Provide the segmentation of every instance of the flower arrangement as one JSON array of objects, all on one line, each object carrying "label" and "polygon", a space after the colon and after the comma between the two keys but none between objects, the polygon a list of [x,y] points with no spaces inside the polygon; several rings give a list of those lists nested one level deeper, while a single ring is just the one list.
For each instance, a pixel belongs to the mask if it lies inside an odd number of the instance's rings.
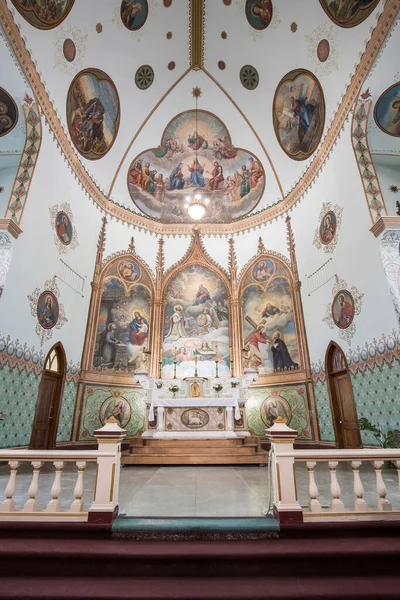
[{"label": "flower arrangement", "polygon": [[233,388],[237,388],[239,385],[239,381],[231,381],[231,387]]},{"label": "flower arrangement", "polygon": [[161,381],[157,381],[156,380],[155,385],[157,389],[161,389],[163,386],[163,382]]},{"label": "flower arrangement", "polygon": [[223,385],[222,385],[219,383],[214,386],[213,385],[213,389],[216,391],[217,395],[223,388]]},{"label": "flower arrangement", "polygon": [[169,387],[169,391],[174,394],[179,391],[179,387],[176,385],[172,385],[170,386]]}]

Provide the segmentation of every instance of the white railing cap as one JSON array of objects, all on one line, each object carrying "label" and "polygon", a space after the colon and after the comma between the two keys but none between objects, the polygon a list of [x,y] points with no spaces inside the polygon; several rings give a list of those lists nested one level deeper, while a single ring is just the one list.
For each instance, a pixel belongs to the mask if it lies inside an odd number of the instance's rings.
[{"label": "white railing cap", "polygon": [[106,422],[106,424],[101,428],[95,431],[94,431],[93,435],[97,438],[101,438],[105,437],[110,438],[116,438],[120,439],[126,436],[127,431],[119,426],[117,420],[112,415]]},{"label": "white railing cap", "polygon": [[272,441],[276,438],[283,438],[292,439],[298,437],[298,431],[291,428],[287,426],[286,420],[279,416],[275,421],[272,427],[266,429],[266,433]]}]

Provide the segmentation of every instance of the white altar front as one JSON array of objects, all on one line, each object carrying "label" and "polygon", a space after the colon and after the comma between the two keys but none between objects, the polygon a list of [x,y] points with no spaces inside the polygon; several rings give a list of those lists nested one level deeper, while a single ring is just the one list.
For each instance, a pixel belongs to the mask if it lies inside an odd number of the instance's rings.
[{"label": "white altar front", "polygon": [[[139,380],[145,392],[145,399],[147,407],[145,429],[142,437],[151,437],[156,439],[167,438],[231,438],[246,437],[250,435],[247,429],[245,410],[245,405],[248,398],[248,386],[255,380],[252,376],[237,378],[215,378],[191,377],[183,380],[173,379],[155,379],[143,378]],[[215,386],[222,386],[222,390],[216,391]],[[175,392],[171,389],[174,385],[179,389]]]}]

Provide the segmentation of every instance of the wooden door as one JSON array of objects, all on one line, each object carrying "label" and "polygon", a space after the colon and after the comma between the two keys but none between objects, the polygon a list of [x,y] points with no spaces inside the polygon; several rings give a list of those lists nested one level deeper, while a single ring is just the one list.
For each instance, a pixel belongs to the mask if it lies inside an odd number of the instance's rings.
[{"label": "wooden door", "polygon": [[345,355],[337,344],[331,341],[326,354],[326,369],[328,389],[331,403],[331,407],[336,440],[339,448],[359,448],[362,446],[360,433],[358,426],[358,418],[353,393],[350,375]]},{"label": "wooden door", "polygon": [[45,365],[39,390],[31,436],[30,445],[30,449],[50,449],[54,447],[56,439],[65,377],[65,355],[61,344],[57,344],[50,351],[46,358]]}]

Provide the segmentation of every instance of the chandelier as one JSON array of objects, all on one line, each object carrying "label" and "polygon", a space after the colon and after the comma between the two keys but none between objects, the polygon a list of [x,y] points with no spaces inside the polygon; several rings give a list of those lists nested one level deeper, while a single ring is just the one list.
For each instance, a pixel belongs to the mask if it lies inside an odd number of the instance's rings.
[{"label": "chandelier", "polygon": [[[209,199],[204,197],[200,193],[196,193],[192,196],[190,195],[186,196],[186,202],[185,207],[189,215],[192,219],[197,221],[202,219],[205,214],[209,203]],[[195,131],[195,164],[199,166],[197,153],[198,155],[198,98],[201,94],[201,89],[196,86],[192,91],[192,95],[194,96],[196,104],[195,111],[196,126]]]}]

